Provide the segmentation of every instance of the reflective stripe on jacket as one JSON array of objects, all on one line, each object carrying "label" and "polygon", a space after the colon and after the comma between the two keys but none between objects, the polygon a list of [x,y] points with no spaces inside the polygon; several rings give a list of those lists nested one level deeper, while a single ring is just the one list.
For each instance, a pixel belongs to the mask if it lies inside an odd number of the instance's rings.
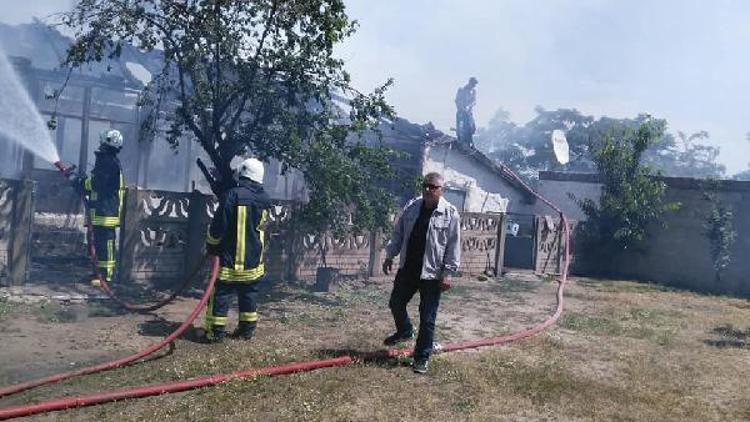
[{"label": "reflective stripe on jacket", "polygon": [[[460,216],[456,208],[446,200],[441,197],[436,208],[430,218],[426,241],[421,275],[421,279],[430,280],[441,280],[445,274],[452,275],[456,273],[460,264],[461,249],[460,228]],[[406,260],[408,243],[413,228],[419,216],[423,201],[422,196],[412,200],[405,206],[401,215],[396,222],[393,234],[386,247],[386,256],[391,259],[400,254],[399,268],[403,268]]]},{"label": "reflective stripe on jacket", "polygon": [[265,274],[265,268],[263,260],[265,249],[265,238],[264,227],[271,204],[271,200],[259,184],[241,179],[239,186],[229,189],[221,198],[208,232],[206,242],[208,252],[220,256],[220,266],[219,279],[223,281],[250,282],[257,280]]},{"label": "reflective stripe on jacket", "polygon": [[103,227],[119,227],[125,189],[125,182],[120,163],[115,153],[108,151],[96,151],[96,160],[91,175],[83,180],[83,187],[88,196],[89,212],[89,218],[92,225]]}]

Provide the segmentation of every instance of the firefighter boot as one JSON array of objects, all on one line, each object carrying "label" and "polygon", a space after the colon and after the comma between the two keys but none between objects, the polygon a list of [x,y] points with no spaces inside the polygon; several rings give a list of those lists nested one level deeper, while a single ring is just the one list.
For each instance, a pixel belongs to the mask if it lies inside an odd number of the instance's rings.
[{"label": "firefighter boot", "polygon": [[203,341],[205,343],[222,343],[226,337],[226,333],[223,327],[215,327],[210,330],[206,331]]},{"label": "firefighter boot", "polygon": [[237,328],[233,334],[233,337],[244,340],[249,340],[253,338],[256,326],[256,324],[242,321],[240,321]]}]

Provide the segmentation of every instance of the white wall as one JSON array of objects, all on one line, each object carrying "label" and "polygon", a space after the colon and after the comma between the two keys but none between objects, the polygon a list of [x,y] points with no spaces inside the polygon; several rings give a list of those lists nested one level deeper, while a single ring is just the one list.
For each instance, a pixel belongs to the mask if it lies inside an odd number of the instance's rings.
[{"label": "white wall", "polygon": [[[569,197],[571,193],[578,200],[589,198],[597,203],[601,194],[601,184],[597,183],[589,183],[577,181],[568,181],[546,180],[541,179],[538,183],[537,192],[561,209],[568,219],[580,221],[587,218],[575,201]],[[535,214],[540,215],[551,215],[555,214],[554,210],[542,202],[538,200]]]},{"label": "white wall", "polygon": [[482,164],[447,145],[435,145],[426,147],[422,174],[424,175],[430,172],[438,172],[444,176],[446,186],[466,190],[465,211],[470,212],[506,212],[514,198],[513,188],[509,186],[500,175]]}]

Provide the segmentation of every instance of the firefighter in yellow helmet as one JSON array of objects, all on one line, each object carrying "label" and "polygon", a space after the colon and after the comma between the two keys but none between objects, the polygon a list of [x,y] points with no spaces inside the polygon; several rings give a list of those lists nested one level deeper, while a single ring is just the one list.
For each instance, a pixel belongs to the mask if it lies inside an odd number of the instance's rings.
[{"label": "firefighter in yellow helmet", "polygon": [[220,273],[213,292],[209,300],[205,320],[206,335],[205,342],[222,342],[226,335],[225,329],[229,307],[235,292],[238,296],[239,308],[239,322],[235,336],[250,340],[254,334],[258,318],[256,301],[257,285],[265,276],[264,253],[266,248],[264,232],[264,226],[272,201],[263,189],[264,164],[257,159],[251,158],[243,161],[235,171],[237,185],[224,192],[219,199],[219,205],[209,228],[207,239],[207,252],[220,258]]},{"label": "firefighter in yellow helmet", "polygon": [[[87,198],[89,223],[92,225],[97,269],[101,276],[106,277],[107,282],[112,280],[116,263],[116,229],[120,223],[125,187],[124,177],[118,155],[123,145],[123,136],[118,130],[110,129],[102,132],[99,138],[100,144],[99,148],[95,153],[96,159],[91,175],[80,179],[81,186]],[[92,280],[94,286],[99,286],[99,278]]]}]

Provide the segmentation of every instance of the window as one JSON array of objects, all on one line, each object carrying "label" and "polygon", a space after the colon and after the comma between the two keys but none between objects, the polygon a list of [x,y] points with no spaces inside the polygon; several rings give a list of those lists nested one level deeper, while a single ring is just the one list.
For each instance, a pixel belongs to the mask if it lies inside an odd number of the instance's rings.
[{"label": "window", "polygon": [[465,190],[446,187],[443,195],[445,199],[453,205],[460,211],[465,211],[465,204],[466,192]]}]

